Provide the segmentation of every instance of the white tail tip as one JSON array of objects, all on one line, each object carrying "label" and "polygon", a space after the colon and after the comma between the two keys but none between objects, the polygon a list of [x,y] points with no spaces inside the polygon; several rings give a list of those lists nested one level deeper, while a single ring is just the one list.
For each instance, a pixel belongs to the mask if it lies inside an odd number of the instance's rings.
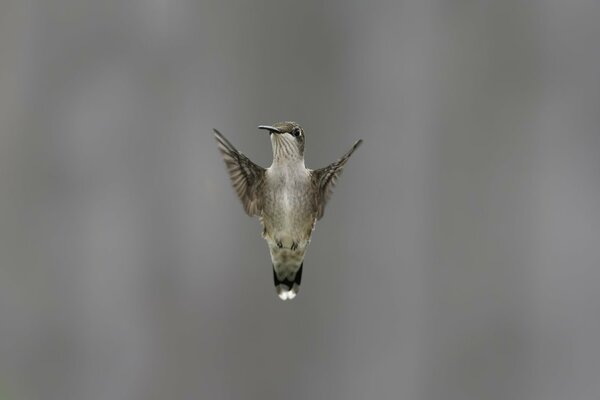
[{"label": "white tail tip", "polygon": [[277,294],[280,299],[285,301],[286,300],[291,300],[295,298],[299,290],[299,286],[297,284],[293,284],[292,289],[288,288],[285,284],[281,284],[276,287]]}]

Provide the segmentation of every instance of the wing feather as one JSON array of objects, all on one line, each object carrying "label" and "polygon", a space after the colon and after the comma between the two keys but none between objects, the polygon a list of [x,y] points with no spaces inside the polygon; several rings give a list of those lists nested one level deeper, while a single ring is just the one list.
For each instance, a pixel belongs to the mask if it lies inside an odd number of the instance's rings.
[{"label": "wing feather", "polygon": [[362,144],[362,140],[358,140],[347,153],[343,155],[340,159],[325,167],[311,172],[313,184],[315,187],[316,198],[315,196],[316,219],[321,219],[324,213],[325,206],[331,196],[337,180],[342,174],[343,168],[354,151]]},{"label": "wing feather", "polygon": [[245,211],[249,216],[259,215],[262,209],[261,198],[261,192],[265,169],[257,165],[235,148],[218,130],[214,129],[215,137],[227,168],[232,184],[243,205]]}]

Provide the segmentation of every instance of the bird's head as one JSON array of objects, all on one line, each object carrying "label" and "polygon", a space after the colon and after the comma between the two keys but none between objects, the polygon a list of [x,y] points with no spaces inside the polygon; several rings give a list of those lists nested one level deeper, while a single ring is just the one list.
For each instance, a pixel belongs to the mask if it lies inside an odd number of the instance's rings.
[{"label": "bird's head", "polygon": [[272,144],[274,161],[283,162],[304,161],[304,149],[305,139],[304,132],[300,125],[295,122],[285,121],[287,122],[279,122],[272,125],[261,125],[257,128],[263,129],[268,131],[270,135]]}]

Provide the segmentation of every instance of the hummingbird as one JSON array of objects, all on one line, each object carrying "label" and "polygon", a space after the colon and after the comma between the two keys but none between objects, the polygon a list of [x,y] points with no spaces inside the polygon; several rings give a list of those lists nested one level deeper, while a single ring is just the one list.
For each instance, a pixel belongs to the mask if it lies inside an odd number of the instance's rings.
[{"label": "hummingbird", "polygon": [[259,125],[259,129],[267,131],[270,136],[273,154],[273,160],[270,167],[264,168],[256,164],[233,146],[218,130],[214,129],[214,134],[228,171],[233,186],[248,216],[258,216],[263,229],[262,234],[269,248],[273,270],[273,279],[278,297],[283,300],[292,299],[298,294],[302,276],[304,258],[317,220],[323,217],[325,206],[332,194],[333,188],[349,158],[363,141],[359,139],[341,158],[325,167],[313,170],[306,168],[304,160],[305,138],[304,130],[297,122],[286,121],[268,125]]}]

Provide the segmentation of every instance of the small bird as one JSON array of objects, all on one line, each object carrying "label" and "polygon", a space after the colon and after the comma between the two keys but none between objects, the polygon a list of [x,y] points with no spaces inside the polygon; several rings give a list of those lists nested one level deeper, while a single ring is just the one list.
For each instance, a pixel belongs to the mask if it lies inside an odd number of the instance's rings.
[{"label": "small bird", "polygon": [[271,166],[266,169],[256,164],[236,149],[218,130],[214,129],[215,137],[225,162],[230,178],[247,214],[251,216],[258,216],[263,228],[262,235],[269,247],[273,269],[273,277],[277,294],[281,300],[293,299],[298,293],[301,281],[304,257],[317,220],[322,219],[325,206],[331,195],[334,186],[349,158],[362,142],[362,139],[355,142],[351,149],[338,160],[323,168],[314,170],[306,169],[304,159],[305,137],[303,129],[298,123],[286,121],[268,125],[261,125],[257,128],[269,132],[272,145],[273,159]]}]

